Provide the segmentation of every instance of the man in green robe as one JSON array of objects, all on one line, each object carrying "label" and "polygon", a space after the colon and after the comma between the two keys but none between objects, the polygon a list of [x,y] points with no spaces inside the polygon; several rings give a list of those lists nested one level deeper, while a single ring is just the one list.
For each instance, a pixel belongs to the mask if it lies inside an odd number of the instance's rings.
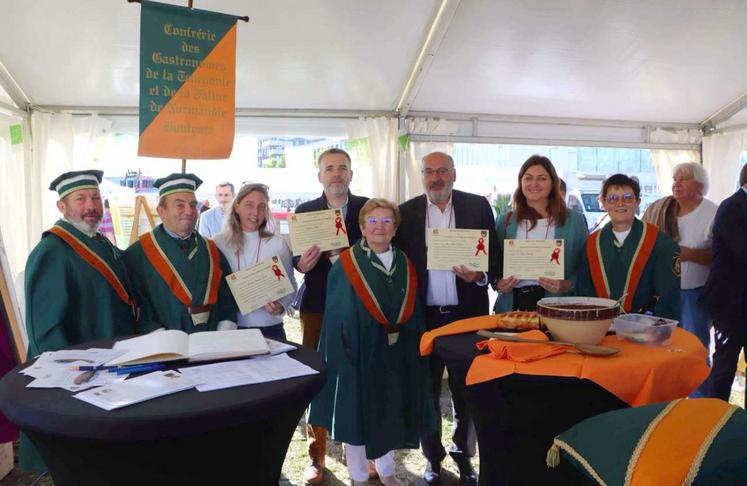
[{"label": "man in green robe", "polygon": [[[131,288],[121,251],[98,232],[103,213],[103,205],[98,185],[104,172],[96,170],[66,172],[54,180],[48,189],[58,192],[60,198],[56,205],[63,216],[51,229],[43,233],[41,240],[28,257],[25,270],[26,322],[29,343],[27,355],[31,358],[41,353],[95,340],[135,334],[135,305],[132,298]],[[22,442],[21,469],[41,471],[46,469],[40,457],[28,448],[29,442],[24,438]]]},{"label": "man in green robe", "polygon": [[[367,459],[380,459],[394,449],[419,447],[419,437],[423,431],[435,428],[427,359],[421,358],[418,351],[420,337],[425,330],[425,321],[417,293],[416,271],[403,252],[386,244],[387,250],[376,250],[373,242],[363,238],[342,254],[329,273],[326,304],[319,348],[327,363],[328,373],[325,386],[311,403],[309,423],[322,426],[330,432],[332,438],[353,446],[364,446]],[[371,199],[361,211],[361,219],[368,215],[367,207],[383,200]],[[360,477],[351,479],[361,482],[369,479],[364,466]],[[385,481],[386,473],[379,472],[380,478]]]},{"label": "man in green robe", "polygon": [[155,181],[154,186],[159,189],[158,214],[162,222],[151,232],[143,235],[125,251],[125,259],[132,276],[136,296],[141,310],[138,328],[139,332],[149,332],[160,328],[181,330],[188,333],[199,331],[236,328],[235,319],[237,308],[224,277],[231,273],[228,263],[212,241],[204,238],[193,229],[198,216],[195,191],[202,181],[195,175],[177,173]]},{"label": "man in green robe", "polygon": [[615,174],[603,182],[602,194],[603,204],[610,217],[610,223],[588,237],[586,244],[586,254],[579,272],[578,295],[593,296],[618,299],[624,295],[623,304],[624,311],[639,313],[650,312],[655,316],[679,320],[679,304],[680,276],[679,247],[655,225],[642,222],[634,217],[640,200],[640,187],[634,179],[622,174]]}]

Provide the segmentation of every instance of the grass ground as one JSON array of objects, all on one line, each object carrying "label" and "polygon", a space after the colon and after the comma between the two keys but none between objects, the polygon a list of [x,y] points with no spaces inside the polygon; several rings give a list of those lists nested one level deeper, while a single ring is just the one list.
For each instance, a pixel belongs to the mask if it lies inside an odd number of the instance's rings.
[{"label": "grass ground", "polygon": [[[307,443],[305,437],[305,422],[303,418],[293,436],[284,462],[280,484],[284,486],[303,486],[303,472],[309,461],[307,453]],[[396,475],[405,485],[424,485],[421,477],[425,464],[423,457],[419,450],[398,450],[395,456],[397,466]],[[349,478],[343,460],[343,454],[341,445],[329,440],[324,486],[340,486],[349,484]],[[452,429],[450,397],[448,393],[448,387],[444,386],[441,401],[443,416],[443,441],[446,445]],[[36,475],[15,469],[0,484],[4,486],[29,486],[36,480]],[[456,465],[448,458],[443,464],[444,470],[442,477],[444,485],[449,486],[459,484]],[[301,342],[300,322],[296,319],[286,318],[285,328],[290,341]],[[745,392],[743,387],[741,390],[733,390],[730,402],[745,408]],[[35,486],[54,486],[53,481],[48,477],[43,477]],[[479,459],[475,457],[474,467],[479,470]],[[368,485],[379,485],[379,481],[371,480]]]}]

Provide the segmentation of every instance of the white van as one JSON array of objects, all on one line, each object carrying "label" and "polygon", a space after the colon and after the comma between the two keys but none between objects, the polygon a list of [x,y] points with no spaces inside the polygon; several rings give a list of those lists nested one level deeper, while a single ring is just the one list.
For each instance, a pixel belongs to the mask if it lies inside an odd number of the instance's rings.
[{"label": "white van", "polygon": [[584,215],[589,231],[595,229],[607,213],[600,205],[598,198],[598,193],[589,191],[583,191],[576,189],[572,189],[567,192],[566,198],[566,202],[569,209],[576,210]]}]

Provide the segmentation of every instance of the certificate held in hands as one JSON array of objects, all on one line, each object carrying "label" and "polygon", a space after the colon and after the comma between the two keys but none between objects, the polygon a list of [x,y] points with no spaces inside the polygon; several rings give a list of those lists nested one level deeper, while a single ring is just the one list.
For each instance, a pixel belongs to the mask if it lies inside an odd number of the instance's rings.
[{"label": "certificate held in hands", "polygon": [[349,243],[342,209],[329,209],[325,210],[293,214],[288,218],[291,248],[294,256],[302,255],[304,251],[315,244],[323,251],[333,250],[348,247]]},{"label": "certificate held in hands", "polygon": [[474,271],[488,271],[489,261],[489,234],[488,230],[468,229],[430,228],[428,232],[427,263],[427,270],[451,270],[455,266],[463,265]]},{"label": "certificate held in hands", "polygon": [[506,239],[504,243],[504,261],[503,276],[513,276],[521,280],[536,280],[541,277],[564,280],[564,239],[542,240],[516,240]]},{"label": "certificate held in hands", "polygon": [[262,307],[266,304],[279,299],[295,291],[278,256],[273,257],[231,274],[225,278],[242,315],[244,315]]}]

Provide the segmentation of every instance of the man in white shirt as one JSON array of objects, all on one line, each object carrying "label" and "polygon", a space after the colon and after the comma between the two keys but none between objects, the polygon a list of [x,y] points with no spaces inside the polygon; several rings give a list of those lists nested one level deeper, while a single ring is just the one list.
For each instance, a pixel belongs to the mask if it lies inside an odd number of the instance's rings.
[{"label": "man in white shirt", "polygon": [[[457,174],[452,157],[442,152],[434,152],[423,157],[422,166],[424,193],[400,205],[402,220],[393,243],[405,252],[416,268],[421,301],[426,303],[426,327],[430,330],[464,318],[489,314],[487,284],[496,280],[501,261],[492,209],[485,197],[452,189]],[[427,228],[456,228],[485,230],[489,232],[489,269],[487,273],[473,271],[464,266],[455,266],[451,271],[427,270]],[[455,428],[449,454],[459,467],[460,479],[463,484],[477,484],[477,476],[470,462],[476,451],[476,436],[473,423],[466,407],[464,377],[449,373],[449,386],[452,393]],[[441,464],[447,453],[441,442],[440,408],[439,403],[444,364],[437,356],[432,354],[430,363],[434,397],[434,405],[438,423],[436,434],[422,434],[420,443],[427,461],[424,478],[427,485],[440,485]]]},{"label": "man in white shirt", "polygon": [[219,205],[206,211],[200,215],[198,226],[198,231],[202,236],[213,239],[220,231],[224,222],[225,216],[229,211],[235,195],[234,187],[232,183],[227,181],[219,183],[216,187],[215,198]]},{"label": "man in white shirt", "polygon": [[[673,195],[656,202],[644,215],[644,220],[656,224],[680,246],[681,276],[681,286],[680,297],[681,313],[680,322],[683,328],[698,336],[708,350],[710,343],[710,334],[711,318],[702,299],[703,289],[709,274],[712,254],[711,248],[714,218],[718,207],[715,203],[704,197],[708,189],[708,175],[703,166],[695,162],[688,162],[675,165],[673,172]],[[691,396],[695,397],[707,396],[707,381]]]}]

